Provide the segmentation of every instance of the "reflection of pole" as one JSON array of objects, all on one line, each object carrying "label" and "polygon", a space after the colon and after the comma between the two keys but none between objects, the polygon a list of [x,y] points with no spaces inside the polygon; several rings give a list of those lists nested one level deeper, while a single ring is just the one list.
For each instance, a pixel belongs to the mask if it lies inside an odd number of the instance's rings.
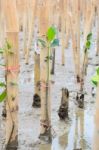
[{"label": "reflection of pole", "polygon": [[78,134],[78,117],[76,113],[76,118],[75,127],[75,131],[74,144],[74,150],[77,148],[77,144]]},{"label": "reflection of pole", "polygon": [[84,109],[80,110],[80,117],[79,115],[80,119],[80,143],[82,150],[84,150],[84,143],[83,139],[84,133],[84,110],[82,110]]},{"label": "reflection of pole", "polygon": [[51,145],[50,144],[46,144],[46,145],[41,144],[39,147],[39,150],[51,150]]},{"label": "reflection of pole", "polygon": [[68,143],[68,133],[64,134],[64,135],[59,137],[59,144],[61,145],[62,149],[62,150],[66,150]]},{"label": "reflection of pole", "polygon": [[[76,126],[75,126],[75,143],[74,143],[74,150],[76,150],[78,147],[77,147],[78,145],[77,144],[78,144],[78,141],[81,144],[79,145],[82,150],[84,150],[84,144],[83,144],[83,135],[84,135],[84,111],[78,108],[77,112],[76,112]],[[80,141],[80,142],[79,141]]]},{"label": "reflection of pole", "polygon": [[99,150],[99,86],[98,84],[97,93],[96,102],[96,106],[95,119],[95,130],[94,137],[93,142],[94,140],[93,146],[93,150]]}]

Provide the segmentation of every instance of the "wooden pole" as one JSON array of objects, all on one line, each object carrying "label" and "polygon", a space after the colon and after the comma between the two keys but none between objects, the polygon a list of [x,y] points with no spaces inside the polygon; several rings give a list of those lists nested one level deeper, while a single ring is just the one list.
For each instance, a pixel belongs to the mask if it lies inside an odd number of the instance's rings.
[{"label": "wooden pole", "polygon": [[[50,100],[50,82],[47,81],[51,79],[50,78],[48,79],[49,74],[50,74],[49,72],[50,68],[48,68],[46,59],[48,55],[48,49],[46,48],[43,49],[41,49],[40,56],[40,73],[41,89],[41,125],[40,123],[41,127],[40,134],[40,139],[43,139],[48,141],[51,142],[51,125],[50,127],[51,123],[50,110],[50,104],[51,106],[50,102],[51,98]],[[45,38],[45,35],[49,26],[49,2],[51,1],[47,0],[42,0],[44,1],[40,1],[39,8],[39,13],[40,29],[40,37]]]},{"label": "wooden pole", "polygon": [[94,108],[96,108],[95,115],[95,124],[94,137],[93,142],[94,140],[93,146],[93,150],[98,150],[99,148],[99,133],[98,135],[99,127],[99,86],[98,84],[97,91],[96,103],[96,107]]},{"label": "wooden pole", "polygon": [[8,40],[11,44],[11,49],[12,53],[8,52],[6,56],[6,60],[7,60],[6,64],[7,68],[7,74],[6,78],[7,84],[7,95],[6,108],[7,112],[6,125],[6,149],[9,150],[13,149],[17,149],[18,145],[18,84],[17,86],[18,82],[19,64],[18,47],[18,38],[19,26],[16,7],[15,1],[9,0],[5,0],[5,14],[6,24],[7,42]]},{"label": "wooden pole", "polygon": [[35,51],[34,56],[34,86],[35,84],[34,88],[34,92],[33,101],[33,105],[31,106],[36,107],[40,107],[41,105],[40,91],[40,54],[37,54]]},{"label": "wooden pole", "polygon": [[80,82],[80,72],[81,74],[80,65],[80,0],[76,0],[76,15],[75,13],[76,19],[75,17],[76,21],[76,25],[77,39],[77,52],[76,56],[78,57],[76,57],[77,63],[77,82]]},{"label": "wooden pole", "polygon": [[[29,5],[29,9],[28,7],[29,15],[28,16],[29,20],[29,24],[28,33],[28,38],[26,50],[26,64],[28,64],[29,60],[29,53],[31,46],[33,38],[34,22],[36,9],[36,7],[37,3],[36,5],[37,1],[35,0],[30,0],[28,1]],[[29,4],[29,2],[30,2],[30,3]]]},{"label": "wooden pole", "polygon": [[98,57],[99,53],[99,6],[97,6],[97,49],[96,54]]},{"label": "wooden pole", "polygon": [[62,65],[65,65],[65,15],[66,15],[65,11],[65,7],[64,4],[65,6],[65,1],[63,0],[61,2],[60,0],[60,5],[61,9],[60,7],[61,12],[60,10],[61,14],[61,28],[62,26],[61,31],[62,35],[61,33],[62,43]]}]

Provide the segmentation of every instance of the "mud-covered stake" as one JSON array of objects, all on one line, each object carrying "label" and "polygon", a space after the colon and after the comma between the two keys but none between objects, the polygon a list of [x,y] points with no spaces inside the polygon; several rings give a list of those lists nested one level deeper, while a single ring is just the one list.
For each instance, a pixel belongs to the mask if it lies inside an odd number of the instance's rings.
[{"label": "mud-covered stake", "polygon": [[52,63],[51,74],[54,75],[55,71],[55,49],[54,47],[52,54]]},{"label": "mud-covered stake", "polygon": [[68,118],[68,114],[69,100],[69,93],[68,89],[64,88],[62,88],[62,93],[61,104],[59,108],[58,114],[60,119],[62,120],[66,120],[64,119]]},{"label": "mud-covered stake", "polygon": [[78,104],[79,109],[80,108],[84,108],[84,94],[82,93],[77,93],[76,100]]}]

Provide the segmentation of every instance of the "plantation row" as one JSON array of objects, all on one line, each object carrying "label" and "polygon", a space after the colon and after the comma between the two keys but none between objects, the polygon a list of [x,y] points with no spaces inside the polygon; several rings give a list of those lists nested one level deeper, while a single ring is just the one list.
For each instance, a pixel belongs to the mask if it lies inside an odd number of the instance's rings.
[{"label": "plantation row", "polygon": [[[38,135],[42,140],[47,139],[50,143],[52,141],[51,114],[51,98],[50,94],[51,88],[51,74],[55,73],[55,48],[61,45],[61,63],[64,67],[65,63],[65,49],[68,48],[69,42],[71,39],[72,45],[73,60],[75,69],[75,76],[77,83],[75,83],[79,85],[79,90],[76,94],[76,98],[79,108],[84,109],[84,95],[85,97],[84,87],[85,79],[87,74],[88,62],[88,54],[89,56],[93,36],[92,29],[97,23],[97,30],[96,28],[97,36],[96,53],[96,57],[99,57],[99,9],[98,0],[34,0],[0,0],[0,53],[4,60],[4,64],[0,64],[1,69],[5,69],[5,82],[0,81],[1,94],[0,95],[0,102],[4,103],[3,115],[6,119],[6,133],[5,148],[10,150],[14,148],[17,149],[18,143],[18,83],[18,79],[20,71],[19,52],[19,33],[23,32],[24,36],[23,45],[23,49],[25,61],[27,65],[29,62],[29,56],[31,47],[34,39],[35,39],[36,47],[41,50],[34,50],[34,82],[35,86],[33,100],[33,107],[37,108],[41,107],[40,131],[40,135]],[[62,88],[62,95],[61,104],[58,113],[60,119],[64,120],[68,118],[69,96],[69,90],[66,88]],[[99,65],[98,63],[95,75],[91,79],[97,89],[97,95],[96,102],[98,105],[99,97],[99,85],[98,87],[99,79]],[[80,43],[83,38],[83,50],[82,52],[81,47]],[[34,34],[37,28],[36,37]]]}]

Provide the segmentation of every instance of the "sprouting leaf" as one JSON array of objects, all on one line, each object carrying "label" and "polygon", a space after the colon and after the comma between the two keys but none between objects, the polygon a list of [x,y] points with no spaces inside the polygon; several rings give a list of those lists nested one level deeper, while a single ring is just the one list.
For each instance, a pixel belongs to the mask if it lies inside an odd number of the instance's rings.
[{"label": "sprouting leaf", "polygon": [[56,33],[56,28],[53,26],[49,28],[46,35],[48,42],[52,42],[53,41],[55,37],[57,32]]},{"label": "sprouting leaf", "polygon": [[46,46],[46,42],[44,40],[40,39],[38,39],[38,44],[40,44],[44,49]]},{"label": "sprouting leaf", "polygon": [[89,49],[90,49],[91,45],[91,43],[92,42],[88,41],[86,43],[86,48]]},{"label": "sprouting leaf", "polygon": [[0,102],[3,102],[5,99],[7,95],[7,93],[5,89],[0,95]]},{"label": "sprouting leaf", "polygon": [[92,37],[92,33],[89,33],[87,36],[87,41],[90,41]]},{"label": "sprouting leaf", "polygon": [[6,84],[4,82],[0,82],[0,87],[6,87]]},{"label": "sprouting leaf", "polygon": [[51,42],[51,47],[54,47],[59,46],[59,39],[54,39],[52,43]]}]

